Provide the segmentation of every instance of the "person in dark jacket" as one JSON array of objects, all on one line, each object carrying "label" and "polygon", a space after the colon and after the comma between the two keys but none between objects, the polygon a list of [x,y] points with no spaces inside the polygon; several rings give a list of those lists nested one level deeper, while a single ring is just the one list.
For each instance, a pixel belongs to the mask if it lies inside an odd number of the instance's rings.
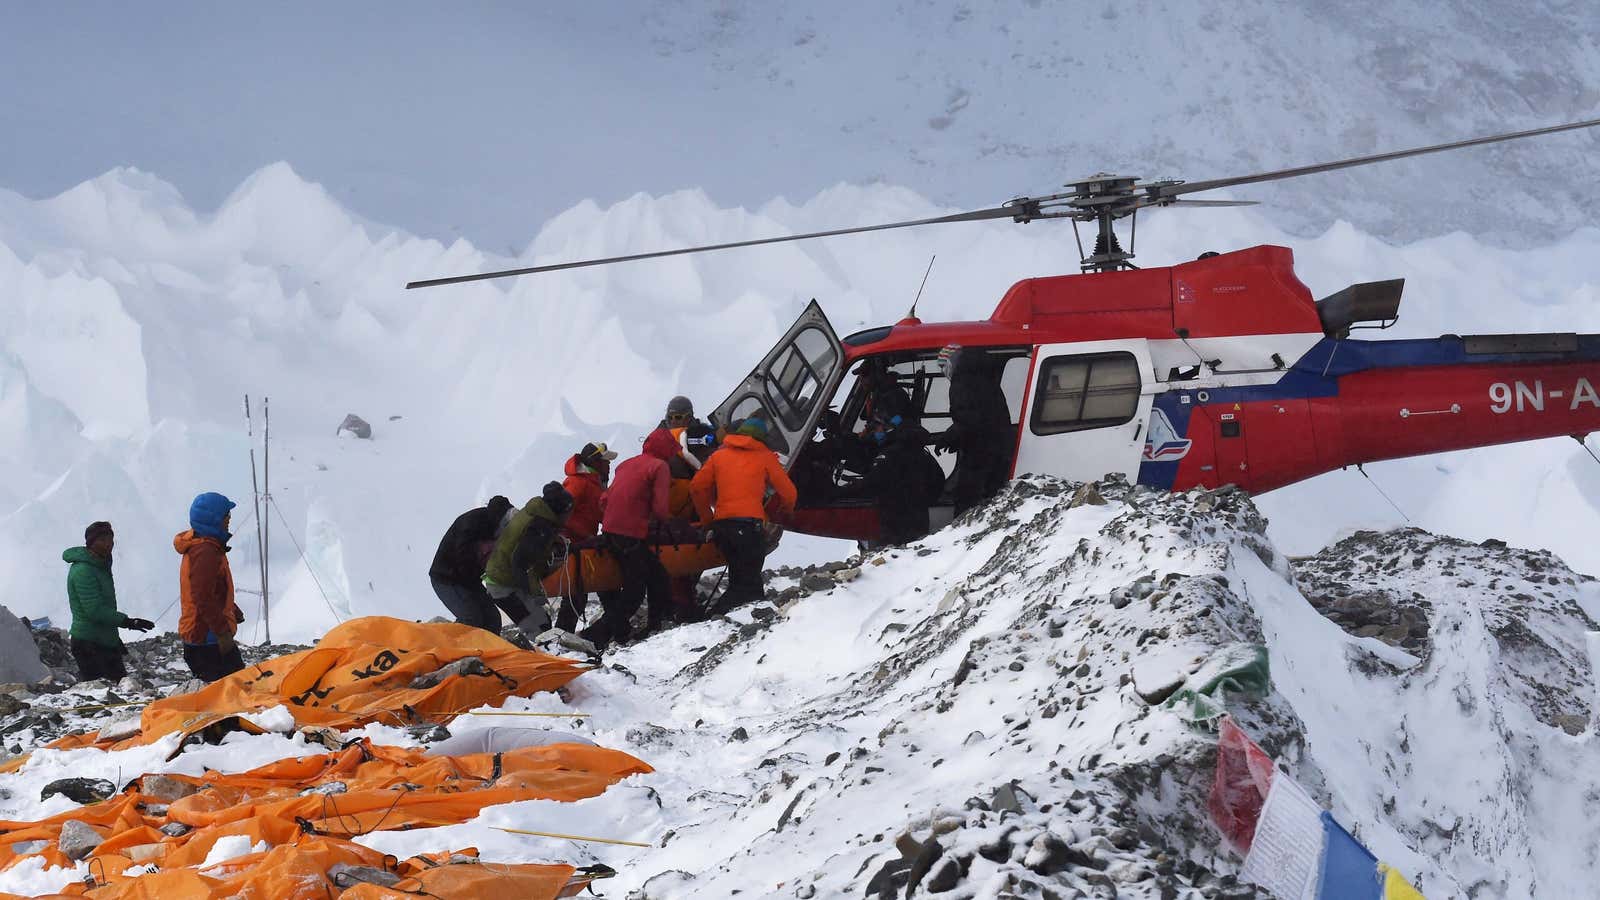
[{"label": "person in dark jacket", "polygon": [[231,512],[235,504],[221,493],[207,492],[196,496],[189,509],[190,529],[174,536],[174,548],[182,557],[180,568],[180,612],[179,634],[184,643],[184,658],[194,676],[209,683],[243,669],[244,664],[235,640],[238,625],[245,619],[235,601],[233,580],[227,558]]},{"label": "person in dark jacket", "polygon": [[93,522],[85,530],[84,545],[63,551],[62,559],[69,564],[67,589],[72,618],[70,633],[70,649],[78,667],[80,680],[120,680],[127,675],[123,660],[126,650],[118,633],[119,628],[147,632],[155,626],[148,620],[129,617],[118,611],[111,568],[114,543],[114,532],[109,522]]},{"label": "person in dark jacket", "polygon": [[581,635],[602,651],[613,642],[627,641],[631,635],[630,619],[647,599],[647,632],[661,628],[671,601],[668,575],[647,539],[653,527],[670,518],[669,499],[671,475],[668,461],[678,454],[681,446],[669,429],[657,428],[647,438],[640,454],[620,464],[605,499],[602,543],[617,560],[623,578],[620,596],[608,602],[602,597],[603,616]]},{"label": "person in dark jacket", "polygon": [[904,421],[896,414],[880,424],[872,433],[879,450],[859,489],[863,495],[873,498],[878,508],[880,528],[879,544],[905,544],[926,536],[930,530],[929,509],[938,502],[945,480],[944,471],[927,447],[931,440],[929,433],[919,425]]},{"label": "person in dark jacket", "polygon": [[542,581],[565,562],[556,555],[557,543],[563,541],[561,529],[572,509],[573,499],[560,483],[552,481],[545,485],[539,497],[531,498],[501,529],[485,568],[483,582],[488,593],[511,617],[524,634],[533,637],[548,629],[552,622]]},{"label": "person in dark jacket", "polygon": [[498,634],[501,620],[500,611],[484,586],[482,576],[502,521],[511,509],[511,502],[505,496],[494,496],[485,506],[466,511],[456,518],[441,539],[429,570],[430,582],[437,596],[459,623],[482,628]]},{"label": "person in dark jacket", "polygon": [[940,351],[940,366],[949,379],[949,399],[951,426],[936,439],[938,450],[957,453],[952,494],[957,516],[999,491],[1009,477],[1015,435],[998,372],[980,351],[965,351],[958,345],[951,344]]}]

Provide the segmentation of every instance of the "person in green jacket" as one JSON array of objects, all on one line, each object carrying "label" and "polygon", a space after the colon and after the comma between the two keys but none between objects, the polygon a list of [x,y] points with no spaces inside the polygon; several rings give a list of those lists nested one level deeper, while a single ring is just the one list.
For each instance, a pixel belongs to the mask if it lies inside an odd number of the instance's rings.
[{"label": "person in green jacket", "polygon": [[[564,559],[558,560],[554,553],[557,542],[561,540],[561,528],[573,506],[573,499],[560,483],[552,481],[544,486],[541,496],[530,499],[524,507],[516,511],[500,532],[488,560],[482,581],[487,592],[502,609],[513,615],[519,628],[530,638],[548,630],[552,621],[541,581],[564,563]],[[519,605],[522,610],[521,616],[514,613]]]},{"label": "person in green jacket", "polygon": [[117,609],[112,571],[113,530],[109,522],[99,521],[88,526],[85,531],[85,545],[64,551],[61,558],[70,564],[67,581],[67,589],[72,618],[70,633],[70,648],[78,667],[80,680],[119,680],[127,675],[123,661],[126,651],[117,630],[123,628],[144,632],[155,626],[150,620],[128,617]]}]

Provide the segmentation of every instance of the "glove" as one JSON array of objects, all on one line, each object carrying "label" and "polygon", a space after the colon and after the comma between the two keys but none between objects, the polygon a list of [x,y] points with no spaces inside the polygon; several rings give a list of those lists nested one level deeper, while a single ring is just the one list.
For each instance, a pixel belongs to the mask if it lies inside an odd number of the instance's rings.
[{"label": "glove", "polygon": [[245,622],[245,617],[242,611],[239,607],[235,606],[233,609],[233,618],[236,624]]},{"label": "glove", "polygon": [[126,617],[121,627],[127,629],[142,632],[148,632],[154,628],[154,623],[148,619]]}]

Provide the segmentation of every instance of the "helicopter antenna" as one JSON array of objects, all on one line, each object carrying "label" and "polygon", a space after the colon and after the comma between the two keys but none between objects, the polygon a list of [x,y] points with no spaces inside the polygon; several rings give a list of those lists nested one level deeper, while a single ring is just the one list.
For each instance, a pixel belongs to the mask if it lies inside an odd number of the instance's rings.
[{"label": "helicopter antenna", "polygon": [[1262,183],[1476,146],[1600,126],[1600,118],[1558,125],[1227,178],[1198,181],[1174,179],[1144,180],[1138,177],[1099,173],[1066,185],[1067,191],[1034,197],[1017,197],[998,206],[927,218],[657,251],[409,282],[406,289],[436,286],[720,250],[927,225],[1006,219],[1023,224],[1039,219],[1068,219],[1075,223],[1095,223],[1096,235],[1092,253],[1084,257],[1080,241],[1081,269],[1085,272],[1109,272],[1132,268],[1133,253],[1122,249],[1112,223],[1147,207],[1223,207],[1255,205],[1254,201],[1184,199],[1184,195],[1234,186]]},{"label": "helicopter antenna", "polygon": [[916,309],[919,301],[927,282],[932,267],[936,258],[936,253],[931,258],[912,305],[908,314],[908,318],[916,318]]}]

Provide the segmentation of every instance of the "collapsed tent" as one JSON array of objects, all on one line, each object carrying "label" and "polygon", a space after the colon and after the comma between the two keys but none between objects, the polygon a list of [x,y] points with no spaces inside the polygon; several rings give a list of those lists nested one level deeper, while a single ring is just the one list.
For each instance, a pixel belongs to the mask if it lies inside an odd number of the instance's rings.
[{"label": "collapsed tent", "polygon": [[298,726],[352,728],[373,722],[396,725],[446,722],[455,715],[483,705],[496,705],[508,698],[555,690],[591,668],[584,662],[520,648],[482,629],[451,623],[420,624],[386,617],[363,617],[333,628],[313,648],[262,662],[220,680],[196,692],[153,702],[144,709],[138,731],[130,736],[90,734],[68,737],[49,745],[53,750],[88,746],[115,749],[148,744],[174,732],[190,737],[231,730],[262,731],[238,716],[279,705],[287,707]]},{"label": "collapsed tent", "polygon": [[[475,851],[419,856],[403,861],[348,841],[304,835],[294,843],[234,857],[200,870],[191,868],[151,871],[132,877],[91,872],[88,880],[50,897],[90,897],[94,900],[314,900],[396,900],[425,896],[460,898],[496,898],[508,896],[545,900],[576,895],[597,878],[609,872],[582,872],[563,864],[483,864],[477,860]],[[0,900],[10,900],[14,895],[0,893]]]},{"label": "collapsed tent", "polygon": [[[126,892],[94,891],[93,897],[117,897],[330,896],[320,885],[310,894],[284,892],[283,884],[316,873],[325,881],[333,863],[383,867],[383,856],[344,840],[376,831],[431,827],[469,821],[487,806],[531,799],[574,801],[599,795],[622,778],[653,771],[649,765],[626,753],[585,744],[564,743],[453,757],[430,755],[425,749],[380,746],[363,739],[333,753],[281,760],[238,775],[145,775],[116,797],[37,822],[0,822],[0,870],[37,856],[52,866],[72,866],[74,856],[62,847],[63,831],[87,827],[100,842],[87,852],[91,874],[100,883]],[[219,866],[205,867],[223,839],[267,849]],[[559,888],[567,884],[573,870],[558,866],[524,874],[527,879]],[[448,879],[472,881],[484,877],[481,872],[455,872]],[[160,877],[144,873],[144,866],[160,866]],[[352,897],[392,896],[369,891]],[[405,877],[438,878],[423,871]]]},{"label": "collapsed tent", "polygon": [[[597,546],[579,545],[572,549],[564,565],[543,580],[543,588],[549,597],[578,597],[588,593],[620,589],[623,583],[621,568],[615,556]],[[654,536],[647,542],[670,577],[697,577],[704,571],[726,565],[726,560],[715,543],[698,537],[662,538]]]}]

